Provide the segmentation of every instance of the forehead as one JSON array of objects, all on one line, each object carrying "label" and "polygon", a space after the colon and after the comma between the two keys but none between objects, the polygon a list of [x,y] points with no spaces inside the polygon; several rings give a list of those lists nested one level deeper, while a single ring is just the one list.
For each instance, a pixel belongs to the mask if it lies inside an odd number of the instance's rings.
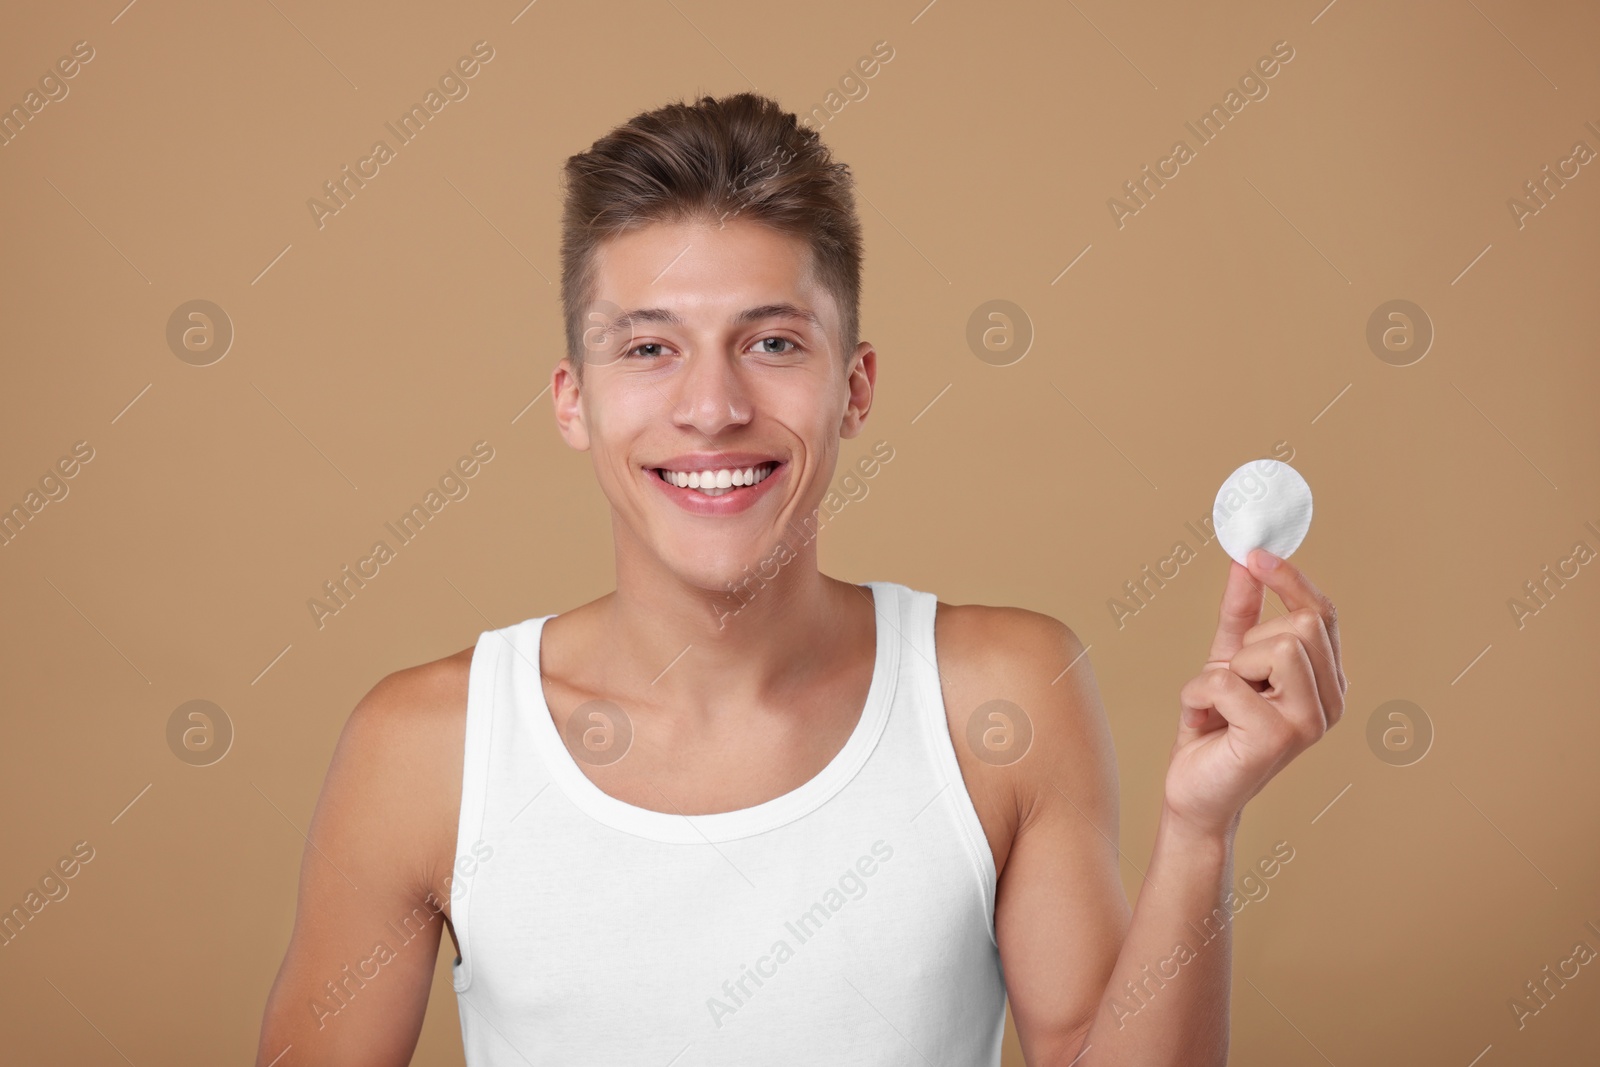
[{"label": "forehead", "polygon": [[595,299],[622,308],[667,308],[688,321],[702,320],[731,321],[736,314],[764,305],[790,303],[813,311],[831,327],[836,313],[830,295],[815,281],[810,248],[804,240],[757,223],[736,218],[722,221],[658,223],[603,241],[596,251]]}]

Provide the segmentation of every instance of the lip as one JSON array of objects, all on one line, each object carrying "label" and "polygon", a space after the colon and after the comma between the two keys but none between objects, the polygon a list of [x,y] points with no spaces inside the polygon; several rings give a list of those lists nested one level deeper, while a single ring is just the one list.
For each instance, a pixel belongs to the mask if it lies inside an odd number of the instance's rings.
[{"label": "lip", "polygon": [[749,467],[767,463],[781,463],[780,457],[752,452],[700,452],[682,454],[663,461],[647,464],[647,469],[664,468],[669,470],[685,472]]},{"label": "lip", "polygon": [[[642,474],[652,482],[675,504],[691,514],[706,516],[724,516],[740,513],[753,506],[762,499],[774,482],[782,478],[790,465],[786,462],[778,462],[778,466],[766,478],[756,485],[713,497],[706,496],[694,489],[670,484],[656,474],[656,466],[641,468]],[[706,464],[711,469],[741,465],[752,466],[759,462],[774,462],[749,454],[727,453],[718,455],[716,465]],[[741,457],[753,457],[754,463]]]}]

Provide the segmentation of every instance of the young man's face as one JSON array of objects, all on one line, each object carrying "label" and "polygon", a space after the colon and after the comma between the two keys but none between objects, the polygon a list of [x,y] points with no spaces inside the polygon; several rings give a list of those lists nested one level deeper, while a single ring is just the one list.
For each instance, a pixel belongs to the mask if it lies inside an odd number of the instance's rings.
[{"label": "young man's face", "polygon": [[[642,551],[691,584],[718,591],[771,558],[782,540],[799,552],[836,466],[840,439],[856,437],[869,407],[875,378],[875,351],[862,341],[848,363],[840,349],[840,313],[831,295],[811,277],[808,245],[751,221],[736,218],[722,223],[656,223],[604,243],[597,256],[596,302],[589,317],[583,382],[580,388],[563,358],[554,376],[555,405],[562,435],[573,448],[592,451],[597,478],[611,505],[619,553]],[[713,494],[667,482],[657,470],[731,473],[706,481]],[[751,468],[758,482],[741,486]],[[801,315],[773,307],[791,304]]]}]

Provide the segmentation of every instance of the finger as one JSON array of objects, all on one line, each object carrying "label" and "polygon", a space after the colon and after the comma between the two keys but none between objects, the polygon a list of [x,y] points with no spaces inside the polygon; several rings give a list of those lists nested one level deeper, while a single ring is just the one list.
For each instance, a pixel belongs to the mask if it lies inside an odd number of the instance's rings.
[{"label": "finger", "polygon": [[1329,636],[1332,663],[1342,691],[1347,685],[1342,665],[1342,651],[1338,628],[1336,605],[1294,565],[1260,548],[1252,551],[1248,557],[1251,561],[1250,573],[1277,594],[1289,612],[1305,608],[1315,611],[1321,616]]},{"label": "finger", "polygon": [[1187,681],[1180,691],[1180,702],[1184,710],[1180,720],[1180,743],[1206,732],[1204,725],[1198,728],[1188,724],[1192,712],[1207,711],[1209,722],[1212,715],[1219,715],[1233,731],[1239,745],[1257,756],[1263,764],[1275,764],[1296,738],[1295,728],[1248,682],[1228,668],[1217,668],[1204,671]]},{"label": "finger", "polygon": [[1226,718],[1219,712],[1210,708],[1192,708],[1180,702],[1181,709],[1180,722],[1180,731],[1175,743],[1181,746],[1193,737],[1224,728],[1228,725]]},{"label": "finger", "polygon": [[1292,632],[1282,632],[1264,640],[1248,644],[1231,660],[1230,669],[1245,681],[1266,683],[1260,693],[1294,728],[1301,743],[1308,745],[1322,736],[1329,724],[1311,660],[1300,637]]},{"label": "finger", "polygon": [[[1245,649],[1281,634],[1288,634],[1299,639],[1308,654],[1325,718],[1329,728],[1341,718],[1344,708],[1344,687],[1341,683],[1332,656],[1331,644],[1322,617],[1314,611],[1303,609],[1288,615],[1283,615],[1264,621],[1244,635]],[[1229,664],[1237,671],[1237,658]]]},{"label": "finger", "polygon": [[1225,665],[1243,646],[1245,634],[1260,621],[1264,597],[1263,585],[1252,574],[1250,569],[1230,560],[1230,568],[1220,607],[1218,625],[1207,659],[1207,665]]}]

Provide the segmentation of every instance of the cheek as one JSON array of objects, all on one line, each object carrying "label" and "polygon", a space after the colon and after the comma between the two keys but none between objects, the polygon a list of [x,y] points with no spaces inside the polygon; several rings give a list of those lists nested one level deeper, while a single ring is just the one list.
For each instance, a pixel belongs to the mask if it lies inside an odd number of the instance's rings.
[{"label": "cheek", "polygon": [[591,447],[608,450],[626,446],[627,442],[643,433],[652,432],[659,434],[663,428],[672,425],[671,406],[661,390],[635,381],[585,395],[582,402],[585,424],[589,431]]},{"label": "cheek", "polygon": [[850,393],[848,381],[843,374],[818,365],[806,367],[773,368],[753,377],[749,394],[751,401],[757,405],[757,415],[765,415],[797,428],[825,428],[836,432],[841,417],[849,402]]},{"label": "cheek", "polygon": [[788,391],[772,401],[756,401],[751,428],[752,436],[766,443],[792,451],[797,471],[809,477],[814,470],[829,462],[837,455],[839,447],[840,409],[836,410],[831,395],[801,395],[798,389]]}]

